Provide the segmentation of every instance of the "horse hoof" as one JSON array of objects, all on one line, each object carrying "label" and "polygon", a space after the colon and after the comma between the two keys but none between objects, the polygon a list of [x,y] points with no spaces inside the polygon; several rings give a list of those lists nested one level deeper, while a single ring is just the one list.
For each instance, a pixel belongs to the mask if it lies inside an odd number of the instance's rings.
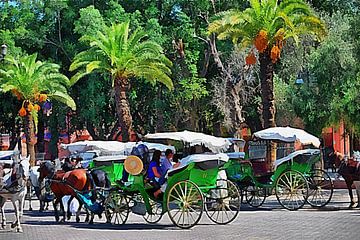
[{"label": "horse hoof", "polygon": [[6,228],[6,224],[2,224],[1,227],[1,229],[5,229]]},{"label": "horse hoof", "polygon": [[355,202],[351,202],[349,206],[349,208],[354,208],[356,203]]},{"label": "horse hoof", "polygon": [[80,221],[80,217],[76,217],[76,222],[79,223]]},{"label": "horse hoof", "polygon": [[15,230],[19,233],[23,233],[23,229],[22,228],[18,228]]},{"label": "horse hoof", "polygon": [[56,216],[55,217],[56,222],[59,222],[59,218],[60,217]]},{"label": "horse hoof", "polygon": [[30,208],[29,207],[29,211],[32,211],[34,209]]},{"label": "horse hoof", "polygon": [[18,225],[16,223],[12,223],[11,226],[11,228],[14,228]]}]

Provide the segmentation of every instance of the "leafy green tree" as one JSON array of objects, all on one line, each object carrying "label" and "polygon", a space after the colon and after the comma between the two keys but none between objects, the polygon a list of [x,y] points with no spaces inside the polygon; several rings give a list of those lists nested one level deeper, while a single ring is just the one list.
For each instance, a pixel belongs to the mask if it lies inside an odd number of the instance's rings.
[{"label": "leafy green tree", "polygon": [[[293,39],[298,44],[300,35],[313,35],[320,38],[325,35],[325,27],[321,20],[315,16],[309,5],[300,0],[286,0],[279,2],[276,0],[249,0],[250,7],[243,11],[233,10],[221,13],[218,20],[213,21],[209,26],[210,33],[217,33],[219,39],[231,39],[235,45],[240,48],[251,47],[255,46],[259,53],[261,93],[262,99],[262,111],[263,123],[265,128],[275,126],[275,107],[273,86],[274,66],[279,59],[282,47],[286,40]],[[256,60],[252,49],[246,60],[248,64],[254,64]]]},{"label": "leafy green tree", "polygon": [[171,61],[164,56],[162,47],[156,43],[149,40],[145,40],[146,34],[141,29],[137,29],[130,34],[129,22],[124,23],[105,28],[103,33],[99,31],[96,35],[88,35],[83,38],[89,41],[91,48],[76,55],[73,62],[70,67],[70,71],[79,70],[71,79],[72,84],[78,81],[78,80],[94,71],[97,71],[110,74],[110,76],[115,93],[115,98],[116,110],[119,122],[122,132],[123,141],[129,141],[129,132],[132,126],[132,118],[127,94],[129,90],[129,80],[133,77],[144,78],[153,84],[160,82],[167,86],[170,90],[174,86],[169,76],[171,73],[170,67]]},{"label": "leafy green tree", "polygon": [[68,78],[59,72],[60,66],[52,63],[37,61],[37,54],[36,54],[22,56],[17,59],[11,56],[6,56],[4,66],[4,68],[0,69],[0,83],[1,91],[5,93],[10,92],[20,101],[22,101],[22,106],[19,112],[19,116],[24,117],[25,129],[31,164],[34,165],[35,159],[34,139],[37,131],[38,111],[42,108],[37,104],[44,102],[48,98],[56,100],[66,104],[73,109],[77,108],[73,99],[67,94],[67,87],[70,86],[70,82]]}]

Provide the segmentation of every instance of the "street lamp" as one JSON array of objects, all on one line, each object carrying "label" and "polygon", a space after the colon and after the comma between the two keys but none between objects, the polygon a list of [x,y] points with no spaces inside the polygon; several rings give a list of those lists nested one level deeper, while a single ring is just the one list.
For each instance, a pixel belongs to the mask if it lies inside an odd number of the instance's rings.
[{"label": "street lamp", "polygon": [[2,46],[1,44],[0,59],[1,60],[3,60],[5,57],[7,53],[7,46],[8,45],[4,44]]},{"label": "street lamp", "polygon": [[304,84],[304,81],[301,76],[300,73],[299,73],[296,80],[295,79],[295,83],[299,85]]}]

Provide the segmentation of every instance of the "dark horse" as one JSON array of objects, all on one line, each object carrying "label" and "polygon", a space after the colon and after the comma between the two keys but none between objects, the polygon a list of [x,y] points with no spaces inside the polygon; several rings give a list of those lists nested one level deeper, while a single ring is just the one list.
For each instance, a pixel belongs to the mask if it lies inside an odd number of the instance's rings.
[{"label": "dark horse", "polygon": [[[50,187],[55,196],[54,206],[55,216],[56,221],[59,221],[59,214],[56,206],[60,203],[61,210],[63,211],[63,217],[62,221],[65,221],[65,214],[64,207],[61,200],[64,195],[70,195],[78,199],[76,194],[73,189],[75,189],[81,192],[87,191],[94,190],[96,186],[110,187],[110,182],[106,175],[106,173],[100,170],[95,170],[90,173],[84,169],[75,169],[71,171],[65,172],[61,170],[55,172],[55,166],[50,162],[45,162],[40,165],[39,171],[40,173],[39,180],[40,182],[47,178],[50,180]],[[82,205],[80,200],[80,205],[78,211],[76,215],[76,221],[79,222],[80,220],[79,216]],[[91,224],[93,220],[93,214],[90,222]]]},{"label": "dark horse", "polygon": [[[336,167],[338,167],[338,172],[344,179],[346,183],[348,190],[351,202],[350,203],[350,208],[354,207],[356,203],[354,200],[352,189],[352,184],[356,181],[360,181],[360,162],[353,159],[351,158],[347,159],[346,160],[342,154],[335,152],[336,159],[335,162]],[[357,189],[357,193],[358,201],[357,207],[359,207],[360,206],[359,201],[359,189]]]}]

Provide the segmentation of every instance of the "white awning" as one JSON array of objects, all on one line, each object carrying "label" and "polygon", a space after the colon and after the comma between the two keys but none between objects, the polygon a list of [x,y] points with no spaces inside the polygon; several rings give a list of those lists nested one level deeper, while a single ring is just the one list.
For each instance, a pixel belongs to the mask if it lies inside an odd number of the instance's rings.
[{"label": "white awning", "polygon": [[181,141],[190,145],[191,146],[199,145],[203,145],[208,148],[213,152],[215,153],[224,152],[228,149],[231,144],[231,143],[228,139],[204,134],[202,133],[187,131],[184,131],[180,132],[166,132],[162,133],[146,134],[145,139],[153,140],[158,139],[158,140],[165,139],[169,139],[179,141]]},{"label": "white awning", "polygon": [[272,127],[274,128],[269,128],[253,133],[256,138],[267,140],[278,140],[286,142],[294,142],[297,140],[301,142],[301,144],[306,145],[312,144],[313,146],[318,147],[320,146],[320,139],[312,135],[301,129],[294,128],[288,127]]}]

